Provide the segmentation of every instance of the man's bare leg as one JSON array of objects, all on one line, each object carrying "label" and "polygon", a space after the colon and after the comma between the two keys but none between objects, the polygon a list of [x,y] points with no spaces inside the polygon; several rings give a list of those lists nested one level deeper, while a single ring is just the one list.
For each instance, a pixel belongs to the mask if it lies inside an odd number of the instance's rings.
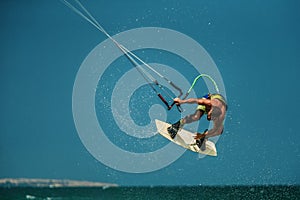
[{"label": "man's bare leg", "polygon": [[196,110],[194,114],[188,115],[182,119],[180,120],[181,124],[187,124],[200,120],[201,116],[202,117],[204,113],[204,111],[200,110]]},{"label": "man's bare leg", "polygon": [[167,129],[169,133],[171,138],[174,139],[178,131],[182,128],[184,124],[189,123],[195,122],[196,121],[200,119],[204,113],[204,111],[200,110],[196,110],[195,113],[187,116],[177,122],[173,124],[171,124],[173,125],[167,128],[169,129]]}]

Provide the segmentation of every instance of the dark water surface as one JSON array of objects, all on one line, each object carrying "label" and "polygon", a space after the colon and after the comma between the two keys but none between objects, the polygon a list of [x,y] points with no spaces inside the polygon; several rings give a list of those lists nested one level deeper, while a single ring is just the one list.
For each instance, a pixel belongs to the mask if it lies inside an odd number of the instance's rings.
[{"label": "dark water surface", "polygon": [[87,199],[162,199],[160,200],[177,199],[270,199],[274,200],[278,199],[300,199],[300,186],[193,186],[189,187],[187,186],[179,187],[176,186],[172,187],[122,187],[100,188],[0,188],[0,200],[35,199],[44,199],[48,200],[55,199],[63,199],[61,200],[70,199],[76,200]]}]

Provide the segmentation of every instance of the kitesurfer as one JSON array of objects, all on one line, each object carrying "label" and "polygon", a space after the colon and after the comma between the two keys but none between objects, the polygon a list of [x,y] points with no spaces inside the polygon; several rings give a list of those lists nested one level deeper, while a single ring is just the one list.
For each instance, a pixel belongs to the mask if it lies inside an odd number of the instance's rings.
[{"label": "kitesurfer", "polygon": [[179,98],[175,98],[174,101],[177,105],[184,104],[198,104],[198,105],[194,114],[188,115],[177,122],[168,127],[168,132],[173,140],[176,136],[177,132],[186,124],[194,122],[201,119],[201,118],[205,113],[207,116],[207,120],[213,121],[213,128],[203,133],[197,133],[195,137],[196,143],[201,149],[205,148],[205,143],[207,138],[215,136],[222,134],[224,126],[223,124],[225,116],[227,109],[227,104],[224,97],[220,94],[208,94],[200,98],[191,98],[183,100]]}]

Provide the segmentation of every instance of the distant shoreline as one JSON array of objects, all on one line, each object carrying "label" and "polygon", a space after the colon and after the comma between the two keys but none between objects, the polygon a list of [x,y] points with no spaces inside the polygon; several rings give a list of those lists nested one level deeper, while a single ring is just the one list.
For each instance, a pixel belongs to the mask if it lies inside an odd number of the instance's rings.
[{"label": "distant shoreline", "polygon": [[17,187],[46,187],[51,188],[72,187],[118,187],[118,185],[116,184],[99,182],[81,181],[76,180],[60,179],[39,179],[19,178],[3,178],[5,179],[0,179],[0,187],[4,188]]}]

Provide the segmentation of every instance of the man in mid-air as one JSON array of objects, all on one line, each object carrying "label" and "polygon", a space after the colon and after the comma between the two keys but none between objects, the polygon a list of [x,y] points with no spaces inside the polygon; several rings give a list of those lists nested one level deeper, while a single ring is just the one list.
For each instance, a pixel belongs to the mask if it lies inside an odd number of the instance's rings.
[{"label": "man in mid-air", "polygon": [[227,104],[224,97],[220,94],[209,94],[199,98],[191,98],[184,100],[178,99],[180,98],[175,98],[174,101],[177,105],[188,103],[189,104],[198,104],[197,108],[194,114],[189,115],[181,119],[177,122],[168,127],[168,131],[172,140],[176,137],[177,132],[186,124],[191,123],[195,121],[200,120],[203,115],[207,113],[207,120],[213,120],[213,129],[206,131],[202,134],[198,132],[195,137],[197,144],[201,150],[205,150],[205,143],[207,140],[207,138],[215,136],[222,134],[224,126],[223,125],[224,120],[227,109]]}]

